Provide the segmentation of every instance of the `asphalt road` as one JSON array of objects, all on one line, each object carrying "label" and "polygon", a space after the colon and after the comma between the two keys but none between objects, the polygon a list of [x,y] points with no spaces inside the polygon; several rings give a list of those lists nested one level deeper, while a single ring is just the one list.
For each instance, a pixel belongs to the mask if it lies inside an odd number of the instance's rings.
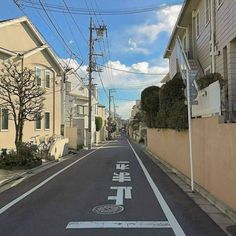
[{"label": "asphalt road", "polygon": [[158,166],[153,163],[151,159],[136,146],[123,137],[119,140],[110,142],[93,151],[84,151],[74,157],[40,173],[5,191],[0,194],[0,236],[72,236],[76,235],[85,236],[170,236],[174,235],[183,236],[221,236],[226,235]]}]

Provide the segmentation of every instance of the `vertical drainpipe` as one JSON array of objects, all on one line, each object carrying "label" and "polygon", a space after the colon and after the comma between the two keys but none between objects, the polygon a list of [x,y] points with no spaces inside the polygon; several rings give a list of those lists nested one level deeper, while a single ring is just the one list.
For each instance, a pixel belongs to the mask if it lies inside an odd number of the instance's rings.
[{"label": "vertical drainpipe", "polygon": [[63,131],[63,135],[66,135],[64,134],[65,128],[65,82],[66,80],[65,75],[66,77],[65,72],[64,70],[61,74],[61,126],[62,126],[64,130]]},{"label": "vertical drainpipe", "polygon": [[215,73],[215,4],[215,0],[211,0],[211,59],[212,69],[212,73]]}]

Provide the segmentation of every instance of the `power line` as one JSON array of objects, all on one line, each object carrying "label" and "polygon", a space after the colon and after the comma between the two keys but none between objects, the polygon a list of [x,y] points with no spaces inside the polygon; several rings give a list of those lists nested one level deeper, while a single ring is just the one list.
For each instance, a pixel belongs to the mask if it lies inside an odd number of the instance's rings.
[{"label": "power line", "polygon": [[[104,15],[121,15],[136,14],[159,10],[164,8],[168,6],[172,6],[182,4],[182,2],[178,1],[179,2],[163,5],[156,5],[144,7],[136,8],[110,9],[100,9],[99,14]],[[95,15],[95,17],[98,13],[95,10],[91,12],[91,9],[87,8],[83,8],[69,7],[71,14],[88,15]],[[51,4],[45,4],[45,6],[49,11],[53,11],[59,13],[68,13],[68,9],[67,9],[61,5]],[[29,1],[27,0],[21,0],[21,5],[23,6],[32,8],[37,9],[41,9],[40,4],[34,2],[34,6],[30,5],[28,5]]]},{"label": "power line", "polygon": [[113,67],[100,64],[97,64],[100,66],[105,68],[109,68],[109,69],[123,72],[133,74],[148,75],[152,76],[159,75],[163,75],[161,76],[168,74],[166,73],[145,73],[141,72],[129,71],[121,69],[115,68]]},{"label": "power line", "polygon": [[87,40],[80,28],[76,21],[75,20],[75,19],[71,12],[70,11],[70,10],[66,2],[64,1],[66,0],[63,0],[63,2],[65,6],[68,11],[68,12],[70,15],[76,27],[81,35],[83,39],[86,43],[87,46]]},{"label": "power line", "polygon": [[[44,18],[41,13],[37,10],[36,11],[37,13],[43,21],[47,26],[52,33],[53,33],[55,37],[61,44],[65,50],[70,56],[69,57],[70,59],[67,66],[67,68],[73,56],[74,55],[75,59],[78,58],[75,54],[73,54],[71,50],[69,49],[68,51],[68,47],[65,47],[65,44],[61,41],[59,40],[63,40],[60,38],[62,37],[58,38],[54,31],[48,23]],[[86,77],[86,74],[82,71],[80,67],[81,67],[82,63],[81,63],[74,72],[75,72],[79,69],[80,69],[80,70]],[[21,7],[17,4],[17,5],[22,12],[23,12],[25,16],[26,14]],[[58,60],[60,65],[63,67],[65,67],[61,64],[60,60]],[[33,4],[33,0],[30,0],[31,4]],[[49,43],[49,42],[46,43],[51,46],[51,49],[52,47]],[[78,74],[76,73],[75,76],[78,77]],[[83,62],[83,59],[82,60]]]},{"label": "power line", "polygon": [[67,44],[67,43],[64,38],[61,34],[52,20],[45,7],[44,6],[44,5],[41,0],[39,0],[39,2],[41,6],[44,11],[50,22],[54,28],[58,35],[61,39],[63,42],[65,46],[71,53],[73,55],[78,56],[76,55],[75,55],[73,51],[71,49]]}]

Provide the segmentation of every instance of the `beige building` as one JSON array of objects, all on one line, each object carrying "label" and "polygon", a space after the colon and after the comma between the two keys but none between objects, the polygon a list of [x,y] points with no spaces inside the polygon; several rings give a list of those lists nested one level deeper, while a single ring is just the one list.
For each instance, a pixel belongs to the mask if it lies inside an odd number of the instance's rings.
[{"label": "beige building", "polygon": [[236,19],[235,11],[236,11],[236,0],[185,0],[174,29],[165,52],[164,57],[169,59],[169,74],[166,78],[172,79],[179,70],[185,66],[182,62],[178,50],[179,49],[178,42],[181,44],[181,47],[185,54],[195,78],[196,79],[204,75],[215,72],[220,73],[225,81],[225,87],[221,89],[218,81],[212,84],[202,91],[198,91],[196,99],[197,105],[192,106],[192,117],[207,117],[224,115],[225,121],[236,121],[236,73],[235,68],[236,62],[235,58],[236,52],[236,28],[234,23]]},{"label": "beige building", "polygon": [[[76,146],[79,145],[87,146],[88,118],[88,100],[89,102],[88,88],[84,84],[81,78],[71,70],[66,77],[67,78],[65,92],[64,109],[65,109],[63,117],[63,123],[65,127],[66,132],[66,136],[70,135],[68,132],[73,129],[67,129],[72,128],[76,130],[75,133],[76,133],[75,137],[70,138],[70,142],[76,143]],[[71,139],[76,139],[72,141]],[[72,147],[75,148],[77,147]]]},{"label": "beige building", "polygon": [[[26,122],[23,131],[23,141],[32,141],[37,143],[41,140],[46,140],[53,135],[60,135],[61,119],[61,87],[62,79],[61,81],[62,68],[58,62],[56,57],[36,28],[27,17],[18,18],[2,21],[0,21],[0,64],[9,59],[21,63],[21,58],[23,58],[23,66],[33,70],[38,78],[37,83],[41,86],[46,89],[43,116],[42,120],[35,122]],[[5,148],[10,149],[15,147],[14,143],[15,135],[15,127],[13,121],[8,117],[3,105],[0,108],[0,148]]]},{"label": "beige building", "polygon": [[107,125],[108,113],[107,114],[106,109],[104,105],[98,104],[97,109],[97,116],[102,118],[102,126],[100,131],[98,132],[96,132],[96,143],[98,143],[102,141],[105,141],[107,139],[108,135],[108,129]]},{"label": "beige building", "polygon": [[[85,85],[83,80],[79,76],[72,68],[66,75],[66,82],[65,91],[62,91],[62,123],[65,129],[65,136],[70,139],[70,145],[69,143],[70,148],[77,149],[78,146],[88,146],[89,142],[88,128],[89,102],[89,91],[87,86]],[[92,105],[91,128],[92,133],[91,138],[92,144],[96,142],[96,131],[95,118],[98,113],[98,101],[97,90],[96,85],[92,85]]]}]

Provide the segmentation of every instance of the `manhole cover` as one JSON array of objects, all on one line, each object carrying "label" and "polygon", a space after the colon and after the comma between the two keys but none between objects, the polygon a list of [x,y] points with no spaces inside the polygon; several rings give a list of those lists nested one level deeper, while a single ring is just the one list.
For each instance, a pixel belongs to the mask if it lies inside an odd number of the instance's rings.
[{"label": "manhole cover", "polygon": [[124,207],[119,205],[115,205],[109,204],[107,205],[103,205],[97,206],[92,209],[93,212],[97,214],[105,214],[103,215],[110,214],[117,214],[123,211],[124,209]]}]

